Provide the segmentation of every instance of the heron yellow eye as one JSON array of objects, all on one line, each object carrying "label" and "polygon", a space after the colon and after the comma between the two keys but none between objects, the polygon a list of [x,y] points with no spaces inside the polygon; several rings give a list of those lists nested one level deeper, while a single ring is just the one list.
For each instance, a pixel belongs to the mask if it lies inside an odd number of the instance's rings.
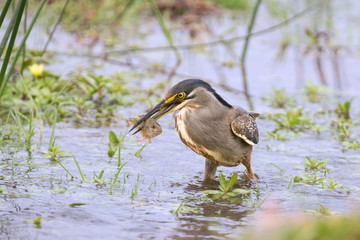
[{"label": "heron yellow eye", "polygon": [[185,93],[183,92],[181,92],[177,94],[177,96],[180,100],[181,99],[185,97]]}]

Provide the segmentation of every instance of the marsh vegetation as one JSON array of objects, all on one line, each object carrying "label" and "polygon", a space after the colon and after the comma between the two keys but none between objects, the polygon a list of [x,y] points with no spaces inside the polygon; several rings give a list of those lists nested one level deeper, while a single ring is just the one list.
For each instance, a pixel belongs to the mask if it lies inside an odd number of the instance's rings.
[{"label": "marsh vegetation", "polygon": [[[313,236],[346,236],[358,237],[356,221],[360,199],[360,126],[358,66],[359,62],[359,3],[355,1],[248,1],[244,0],[208,1],[137,1],[133,0],[79,1],[1,1],[0,35],[0,238],[8,239],[137,238],[173,238],[177,239],[236,238],[260,239],[269,231],[274,239],[286,239],[295,235],[302,239]],[[249,182],[244,176],[244,167],[222,168],[214,181],[203,181],[204,160],[183,145],[174,130],[174,121],[171,116],[161,119],[162,134],[152,139],[152,145],[128,135],[129,119],[141,114],[158,102],[169,87],[184,78],[199,78],[209,82],[232,104],[261,113],[258,125],[260,132],[260,143],[253,151],[253,168],[260,177],[260,183]],[[283,218],[289,222],[274,221],[275,228],[266,219]],[[302,228],[312,229],[304,235]],[[329,231],[322,232],[324,225]]]}]

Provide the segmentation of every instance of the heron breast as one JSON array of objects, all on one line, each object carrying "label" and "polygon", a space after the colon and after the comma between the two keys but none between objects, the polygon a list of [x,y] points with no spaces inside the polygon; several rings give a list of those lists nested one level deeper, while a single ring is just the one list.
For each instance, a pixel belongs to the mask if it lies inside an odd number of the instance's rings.
[{"label": "heron breast", "polygon": [[203,146],[198,144],[192,139],[188,133],[185,122],[186,116],[187,114],[191,114],[196,109],[188,107],[186,107],[178,112],[175,119],[176,125],[176,129],[182,142],[198,154],[203,156],[208,159],[214,161],[212,162],[220,164],[222,157],[221,153],[208,149]]},{"label": "heron breast", "polygon": [[176,120],[176,129],[182,141],[187,145],[196,145],[189,135],[185,125],[185,123],[184,121],[186,117],[187,111],[191,111],[186,107],[182,109],[176,114],[175,122]]}]

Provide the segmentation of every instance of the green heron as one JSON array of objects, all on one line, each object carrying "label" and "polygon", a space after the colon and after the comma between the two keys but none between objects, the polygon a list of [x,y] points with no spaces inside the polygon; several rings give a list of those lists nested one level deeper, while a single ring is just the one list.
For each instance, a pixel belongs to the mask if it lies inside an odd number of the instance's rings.
[{"label": "green heron", "polygon": [[142,124],[149,118],[153,118],[157,120],[168,113],[175,111],[175,123],[176,129],[182,142],[198,154],[206,157],[205,170],[205,179],[214,179],[217,167],[222,166],[234,167],[241,163],[246,167],[247,175],[250,179],[258,180],[254,172],[251,168],[251,156],[253,145],[259,143],[259,136],[256,121],[255,121],[259,114],[247,111],[239,107],[234,107],[222,98],[209,84],[202,80],[194,79],[188,79],[180,82],[171,88],[166,94],[163,100],[136,122],[130,130],[131,131]]}]

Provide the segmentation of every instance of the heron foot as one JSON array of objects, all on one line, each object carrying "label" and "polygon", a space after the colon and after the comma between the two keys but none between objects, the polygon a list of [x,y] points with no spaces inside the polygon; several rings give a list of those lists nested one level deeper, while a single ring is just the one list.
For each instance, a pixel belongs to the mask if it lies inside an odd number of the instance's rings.
[{"label": "heron foot", "polygon": [[258,175],[253,171],[252,170],[250,171],[245,171],[245,176],[250,180],[254,181],[256,183],[260,182]]}]

